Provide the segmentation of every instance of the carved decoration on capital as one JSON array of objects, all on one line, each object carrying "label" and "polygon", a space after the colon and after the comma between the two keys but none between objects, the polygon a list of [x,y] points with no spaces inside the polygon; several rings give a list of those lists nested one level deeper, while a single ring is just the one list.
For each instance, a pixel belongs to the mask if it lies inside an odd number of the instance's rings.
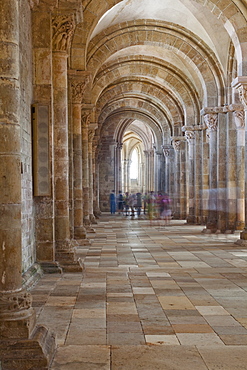
[{"label": "carved decoration on capital", "polygon": [[194,131],[185,131],[185,136],[188,143],[191,144],[193,140],[194,138],[195,140],[195,135]]},{"label": "carved decoration on capital", "polygon": [[53,16],[52,21],[52,27],[53,33],[52,40],[53,50],[56,51],[69,51],[71,44],[72,37],[74,33],[75,27],[75,22],[74,15],[69,14],[71,15],[61,15]]},{"label": "carved decoration on capital", "polygon": [[89,81],[89,77],[87,76],[84,81],[71,80],[71,93],[72,103],[76,103],[81,104],[82,102],[83,97],[85,93],[86,88]]},{"label": "carved decoration on capital", "polygon": [[90,122],[90,112],[88,111],[82,111],[81,116],[81,120],[82,126],[83,128],[87,128]]},{"label": "carved decoration on capital", "polygon": [[213,113],[209,113],[204,116],[204,120],[207,127],[207,134],[206,134],[209,139],[211,133],[217,130],[218,116],[217,114]]},{"label": "carved decoration on capital", "polygon": [[247,110],[247,85],[243,85],[243,83],[239,88],[238,86],[239,97],[241,102],[244,106],[245,110]]},{"label": "carved decoration on capital", "polygon": [[244,115],[245,117],[244,111],[234,111],[233,114],[235,122],[236,128],[239,129],[244,128],[245,126]]},{"label": "carved decoration on capital", "polygon": [[180,149],[181,141],[182,140],[173,140],[173,142],[172,142],[174,150],[177,151]]},{"label": "carved decoration on capital", "polygon": [[1,314],[18,312],[22,310],[25,310],[31,308],[32,304],[32,299],[31,294],[25,291],[19,291],[21,292],[7,293],[1,293],[0,296],[0,316],[2,315]]},{"label": "carved decoration on capital", "polygon": [[163,149],[163,153],[166,158],[168,158],[170,155],[170,150],[168,149]]}]

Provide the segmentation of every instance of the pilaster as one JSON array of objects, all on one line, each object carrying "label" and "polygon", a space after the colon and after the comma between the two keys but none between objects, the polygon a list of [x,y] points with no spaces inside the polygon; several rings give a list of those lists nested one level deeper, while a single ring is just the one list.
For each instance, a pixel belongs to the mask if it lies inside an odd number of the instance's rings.
[{"label": "pilaster", "polygon": [[245,132],[244,138],[241,142],[241,137],[238,137],[239,143],[242,148],[238,151],[238,155],[242,158],[242,153],[244,147],[244,167],[243,165],[241,166],[244,171],[245,193],[244,198],[245,196],[245,206],[244,204],[245,210],[245,223],[244,230],[243,230],[240,235],[240,239],[236,242],[239,244],[243,244],[245,247],[247,244],[247,191],[247,175],[246,171],[247,167],[247,155],[246,151],[247,147],[247,77],[245,76],[240,76],[235,79],[232,84],[232,88],[233,88],[238,91],[240,103],[243,105],[244,111],[244,123],[240,121],[239,122],[240,115],[238,115],[238,120],[236,121],[239,126],[240,124],[240,127],[244,125],[244,134]]}]

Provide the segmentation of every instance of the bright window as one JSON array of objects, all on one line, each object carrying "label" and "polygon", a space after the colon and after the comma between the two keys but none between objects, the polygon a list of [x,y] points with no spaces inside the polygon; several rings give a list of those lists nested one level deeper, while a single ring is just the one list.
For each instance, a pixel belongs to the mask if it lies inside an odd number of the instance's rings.
[{"label": "bright window", "polygon": [[138,161],[138,153],[136,149],[134,149],[132,153],[131,159],[130,172],[130,179],[137,179],[138,177],[138,171],[139,173],[138,168],[139,170]]}]

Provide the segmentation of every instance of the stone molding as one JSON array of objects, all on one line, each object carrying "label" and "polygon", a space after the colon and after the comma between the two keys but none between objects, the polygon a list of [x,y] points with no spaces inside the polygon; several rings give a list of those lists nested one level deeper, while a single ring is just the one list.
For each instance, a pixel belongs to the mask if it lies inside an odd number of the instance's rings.
[{"label": "stone molding", "polygon": [[68,52],[70,48],[72,39],[74,33],[75,27],[75,19],[74,14],[69,14],[71,15],[57,15],[52,17],[52,29],[53,33],[52,40],[53,51],[64,51]]}]

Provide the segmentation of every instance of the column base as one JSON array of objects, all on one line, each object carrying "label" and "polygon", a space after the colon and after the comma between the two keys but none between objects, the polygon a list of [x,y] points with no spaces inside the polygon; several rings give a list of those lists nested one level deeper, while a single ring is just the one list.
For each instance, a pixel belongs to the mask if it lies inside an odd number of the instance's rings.
[{"label": "column base", "polygon": [[63,272],[81,272],[82,270],[78,260],[76,260],[75,253],[71,251],[61,250],[57,250],[56,253],[56,260],[58,261],[61,268]]},{"label": "column base", "polygon": [[45,327],[41,326],[37,326],[34,330],[32,336],[28,339],[12,339],[0,340],[0,368],[4,370],[6,369],[17,370],[26,370],[35,369],[44,370],[48,369],[51,362],[53,358],[56,349],[55,334],[49,330]]},{"label": "column base", "polygon": [[62,271],[61,267],[60,267],[58,262],[54,261],[55,262],[42,262],[40,263],[41,267],[44,272],[45,273],[50,274],[54,273],[58,273],[58,274],[62,273]]},{"label": "column base", "polygon": [[94,229],[90,226],[88,226],[86,227],[87,233],[95,233],[96,232],[95,229]]},{"label": "column base", "polygon": [[236,230],[244,230],[245,226],[245,223],[241,221],[238,221],[236,224]]},{"label": "column base", "polygon": [[87,239],[74,239],[72,242],[75,248],[82,246],[84,246],[91,245],[91,241],[90,240],[86,238]]},{"label": "column base", "polygon": [[92,214],[90,214],[89,218],[90,216],[90,220],[91,224],[97,224],[97,222],[95,216]]},{"label": "column base", "polygon": [[247,246],[247,230],[245,229],[244,231],[240,233],[240,239],[235,242],[235,244],[243,246]]}]

